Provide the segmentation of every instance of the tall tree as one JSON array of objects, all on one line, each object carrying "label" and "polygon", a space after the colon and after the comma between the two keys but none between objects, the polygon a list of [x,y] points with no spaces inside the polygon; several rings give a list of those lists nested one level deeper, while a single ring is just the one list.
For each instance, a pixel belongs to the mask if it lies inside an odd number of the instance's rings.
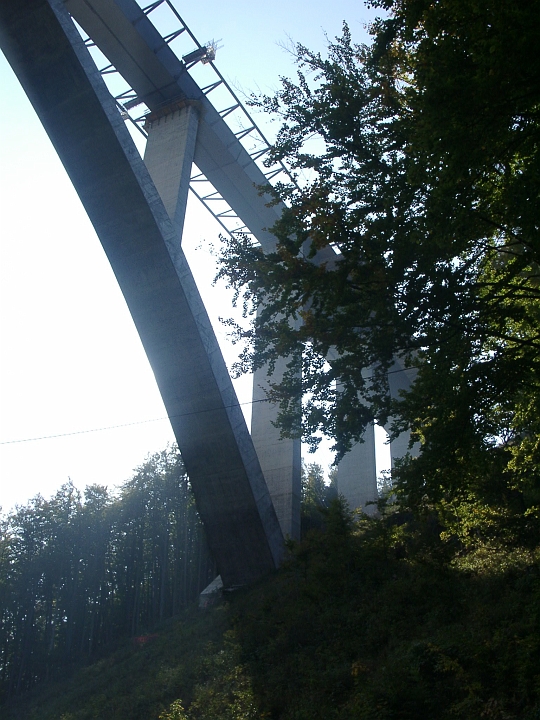
[{"label": "tall tree", "polygon": [[[451,503],[470,492],[509,506],[523,519],[539,513],[540,255],[539,218],[540,160],[540,65],[535,28],[540,2],[510,3],[500,0],[378,0],[373,4],[388,14],[372,25],[370,46],[354,45],[347,27],[323,56],[297,46],[298,82],[282,79],[282,88],[272,97],[253,98],[253,103],[283,122],[270,158],[287,162],[300,183],[280,184],[273,192],[286,206],[274,230],[278,243],[275,253],[265,255],[245,238],[229,240],[223,253],[220,272],[243,298],[251,323],[248,329],[235,328],[246,345],[236,369],[245,370],[302,349],[302,381],[294,368],[272,392],[281,405],[280,424],[285,435],[299,432],[293,415],[303,396],[302,433],[309,442],[319,430],[333,438],[339,454],[345,452],[373,418],[384,424],[392,415],[395,434],[407,428],[423,446],[418,460],[403,463],[400,473],[403,492],[417,505],[424,498]],[[387,379],[396,356],[419,372],[412,391],[402,398],[390,398]],[[320,262],[323,251],[334,248],[336,257]]]},{"label": "tall tree", "polygon": [[194,599],[217,572],[207,546],[202,525],[196,511],[187,476],[177,448],[170,448],[147,458],[115,496],[99,485],[88,486],[83,495],[70,483],[64,484],[50,500],[38,496],[0,521],[0,696],[24,692],[39,681],[56,675],[74,660],[91,657],[101,648],[114,641],[146,632],[163,619],[170,617]]},{"label": "tall tree", "polygon": [[333,500],[337,498],[337,489],[336,485],[337,473],[332,469],[327,483],[321,464],[315,463],[303,463],[301,477],[301,526],[303,535],[308,531],[314,528],[321,528],[323,524],[323,516],[321,511],[328,508]]}]

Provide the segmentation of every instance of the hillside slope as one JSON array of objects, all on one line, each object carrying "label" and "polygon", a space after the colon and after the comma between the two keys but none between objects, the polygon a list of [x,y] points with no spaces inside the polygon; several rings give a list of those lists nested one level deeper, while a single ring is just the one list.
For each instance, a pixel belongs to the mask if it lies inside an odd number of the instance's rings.
[{"label": "hillside slope", "polygon": [[59,683],[43,685],[31,694],[2,709],[4,720],[88,720],[92,719],[141,720],[238,720],[271,718],[281,720],[464,718],[532,719],[540,717],[540,578],[535,553],[484,546],[465,556],[452,557],[429,520],[422,525],[396,516],[353,524],[338,501],[326,514],[324,531],[313,531],[303,543],[291,549],[291,558],[281,571],[255,587],[228,595],[208,611],[193,608],[154,629],[151,634],[133,639],[92,665],[74,670],[72,676]]}]

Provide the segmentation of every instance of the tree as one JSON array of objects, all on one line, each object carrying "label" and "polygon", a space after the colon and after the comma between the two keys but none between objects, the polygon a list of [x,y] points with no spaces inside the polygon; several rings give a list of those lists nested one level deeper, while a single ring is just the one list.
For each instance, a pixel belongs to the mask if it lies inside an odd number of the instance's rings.
[{"label": "tree", "polygon": [[0,697],[23,693],[40,681],[57,675],[75,660],[91,658],[112,642],[145,632],[195,600],[198,594],[216,574],[215,565],[209,551],[180,454],[175,446],[148,457],[114,497],[101,485],[87,486],[83,497],[71,482],[64,484],[49,501],[39,496],[0,520]]},{"label": "tree", "polygon": [[330,504],[337,496],[336,482],[337,474],[335,470],[331,471],[327,484],[325,480],[323,469],[319,463],[303,463],[301,475],[301,518],[302,536],[310,529],[323,527],[323,516],[322,511],[328,508]]},{"label": "tree", "polygon": [[[298,82],[282,79],[282,88],[272,97],[252,98],[254,104],[283,122],[270,158],[287,162],[296,179],[308,174],[308,182],[279,184],[272,193],[286,205],[275,228],[277,251],[265,255],[244,237],[226,243],[219,272],[243,299],[250,326],[235,333],[245,344],[236,371],[252,369],[283,355],[293,357],[288,375],[271,389],[282,410],[278,421],[285,436],[300,432],[294,414],[303,397],[302,433],[308,441],[320,430],[334,439],[339,455],[347,450],[373,418],[384,425],[392,415],[394,435],[408,428],[422,447],[418,461],[403,461],[399,474],[402,492],[416,505],[426,498],[437,502],[480,494],[486,502],[504,503],[522,518],[539,515],[540,287],[539,189],[540,185],[540,62],[534,28],[540,2],[510,3],[500,0],[378,0],[373,4],[388,14],[372,25],[370,46],[355,45],[345,24],[342,36],[329,45],[327,58],[297,46]],[[396,357],[419,372],[410,394],[392,400],[388,390],[388,374]],[[302,350],[302,379],[293,363]]]}]

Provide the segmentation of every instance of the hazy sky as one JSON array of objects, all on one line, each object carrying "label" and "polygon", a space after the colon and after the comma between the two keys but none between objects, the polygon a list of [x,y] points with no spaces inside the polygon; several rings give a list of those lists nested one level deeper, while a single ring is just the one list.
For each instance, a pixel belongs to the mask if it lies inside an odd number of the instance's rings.
[{"label": "hazy sky", "polygon": [[[0,505],[5,511],[40,492],[47,498],[70,477],[79,488],[91,483],[114,485],[127,478],[148,453],[160,450],[174,440],[155,381],[125,303],[95,233],[45,133],[5,59],[0,54],[0,82],[3,100],[0,116],[0,475]],[[328,37],[338,35],[345,18],[357,42],[365,38],[364,26],[372,16],[362,3],[349,0],[257,3],[239,0],[185,4],[177,0],[177,9],[199,41],[221,40],[215,64],[236,89],[270,91],[278,86],[278,75],[295,75],[291,56],[281,47],[291,39],[323,51]],[[229,299],[222,288],[210,287],[215,270],[207,246],[216,242],[220,229],[192,194],[189,201],[183,244],[229,365],[236,355],[216,317],[228,314]],[[240,402],[249,403],[251,382],[248,377],[236,384]],[[326,465],[329,455],[318,458]]]}]

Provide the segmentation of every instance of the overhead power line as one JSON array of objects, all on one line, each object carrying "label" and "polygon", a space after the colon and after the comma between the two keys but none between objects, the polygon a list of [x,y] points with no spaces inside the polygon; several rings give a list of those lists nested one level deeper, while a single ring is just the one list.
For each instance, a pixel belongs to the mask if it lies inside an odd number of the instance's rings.
[{"label": "overhead power line", "polygon": [[101,427],[67,432],[50,435],[4,441],[0,441],[0,445],[5,445],[31,442],[72,436],[107,431],[127,427],[169,420],[176,418],[193,416],[224,409],[229,409],[262,402],[268,402],[268,399],[264,398],[263,399],[248,401],[227,406],[223,406],[202,411],[196,411],[161,417]]},{"label": "overhead power line", "polygon": [[[73,431],[68,432],[42,436],[4,441],[0,441],[0,445],[6,445],[24,443],[92,433],[101,432],[128,427],[169,420],[176,418],[194,416],[223,409],[230,409],[247,405],[252,405],[263,402],[270,402],[268,398],[248,401],[227,406],[223,406],[201,411],[196,411],[132,422],[96,428]],[[403,372],[402,369],[393,370],[387,371],[387,375]],[[418,369],[415,365],[406,369]]]}]

